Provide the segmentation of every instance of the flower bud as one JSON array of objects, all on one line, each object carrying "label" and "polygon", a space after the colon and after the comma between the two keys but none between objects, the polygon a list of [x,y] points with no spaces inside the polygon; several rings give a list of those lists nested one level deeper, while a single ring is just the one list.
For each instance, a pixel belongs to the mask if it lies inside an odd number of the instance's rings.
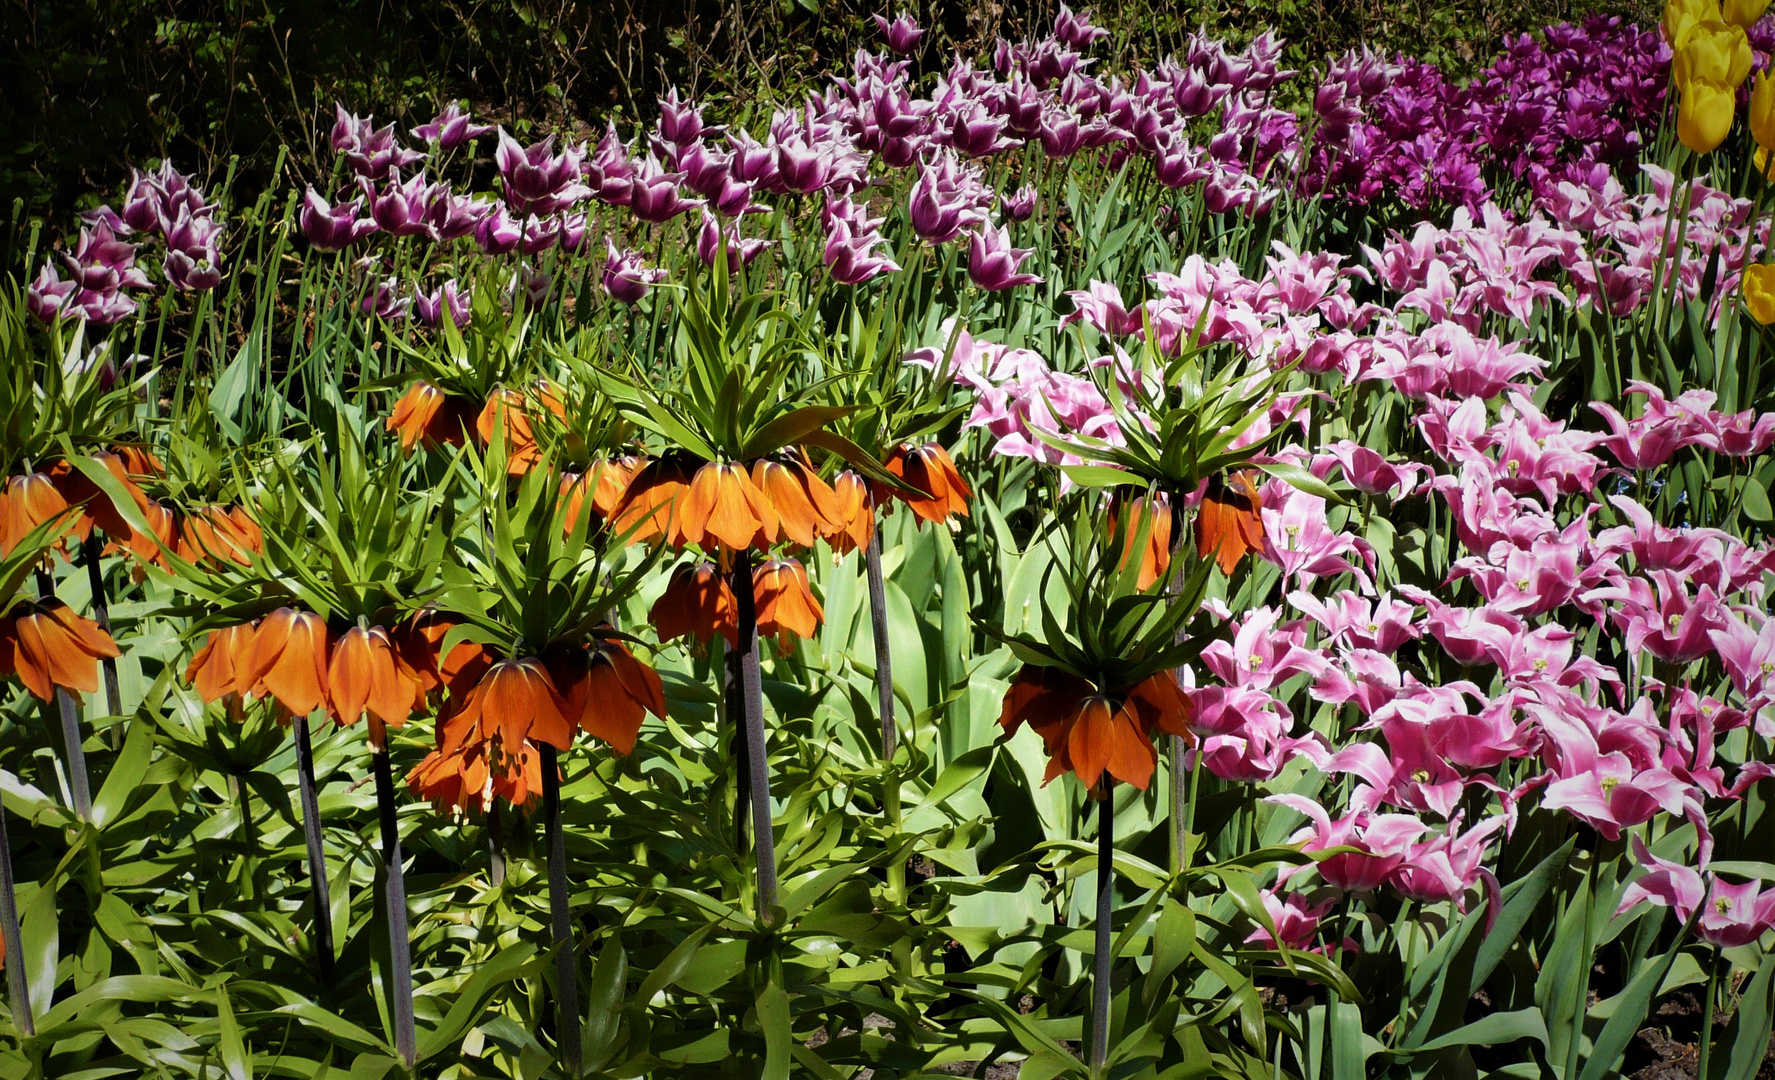
[{"label": "flower bud", "polygon": [[1775,265],[1763,264],[1753,264],[1746,267],[1743,276],[1743,286],[1746,309],[1759,324],[1767,325],[1775,321]]},{"label": "flower bud", "polygon": [[1723,142],[1730,130],[1734,109],[1733,90],[1712,80],[1699,79],[1683,84],[1677,118],[1677,135],[1684,145],[1697,154],[1709,153]]}]

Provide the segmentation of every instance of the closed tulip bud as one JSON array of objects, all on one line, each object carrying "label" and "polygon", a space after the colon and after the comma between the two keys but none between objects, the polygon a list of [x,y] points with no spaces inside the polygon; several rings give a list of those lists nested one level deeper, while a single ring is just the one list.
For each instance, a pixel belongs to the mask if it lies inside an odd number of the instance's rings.
[{"label": "closed tulip bud", "polygon": [[1760,324],[1767,325],[1775,321],[1775,265],[1763,264],[1753,264],[1745,268],[1743,279],[1745,306],[1753,318]]},{"label": "closed tulip bud", "polygon": [[1669,0],[1665,8],[1662,20],[1662,26],[1667,40],[1673,49],[1679,49],[1685,42],[1687,34],[1698,24],[1710,21],[1717,22],[1724,21],[1719,0]]},{"label": "closed tulip bud", "polygon": [[1730,130],[1734,108],[1733,90],[1728,87],[1709,80],[1696,80],[1683,85],[1677,118],[1677,135],[1684,145],[1698,154],[1709,153],[1723,142]]},{"label": "closed tulip bud", "polygon": [[1699,23],[1690,31],[1687,39],[1676,51],[1672,70],[1677,85],[1683,87],[1694,81],[1709,81],[1734,89],[1748,77],[1753,59],[1747,36],[1742,28],[1717,21]]},{"label": "closed tulip bud", "polygon": [[1749,104],[1748,120],[1751,133],[1763,153],[1775,147],[1775,81],[1766,71],[1759,74],[1754,82]]},{"label": "closed tulip bud", "polygon": [[1747,30],[1761,18],[1770,6],[1770,0],[1723,0],[1722,7],[1723,21]]}]

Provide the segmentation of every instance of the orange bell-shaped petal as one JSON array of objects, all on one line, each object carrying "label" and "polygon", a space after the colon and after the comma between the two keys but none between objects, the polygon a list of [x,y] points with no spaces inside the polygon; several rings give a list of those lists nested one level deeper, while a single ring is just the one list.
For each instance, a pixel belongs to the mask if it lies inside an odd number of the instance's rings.
[{"label": "orange bell-shaped petal", "polygon": [[1001,707],[1000,723],[1008,737],[1026,723],[1041,736],[1047,753],[1054,755],[1063,747],[1068,725],[1076,715],[1083,699],[1093,693],[1090,684],[1070,673],[1057,668],[1026,664],[1012,681]]},{"label": "orange bell-shaped petal", "polygon": [[53,599],[19,605],[7,619],[7,625],[0,630],[10,642],[6,666],[14,670],[28,690],[41,700],[50,701],[57,686],[81,693],[94,693],[98,688],[98,659],[119,657],[120,653],[114,642],[94,621],[78,615],[64,603]]},{"label": "orange bell-shaped petal", "polygon": [[1253,474],[1244,470],[1222,481],[1217,477],[1210,480],[1198,511],[1195,526],[1198,557],[1214,556],[1224,574],[1230,575],[1248,552],[1261,551],[1263,547],[1262,502]]},{"label": "orange bell-shaped petal", "polygon": [[689,493],[690,475],[674,457],[650,460],[638,469],[611,515],[611,528],[620,535],[626,534],[634,542],[645,542],[666,538],[668,528],[677,531],[677,523],[682,514],[682,505]]},{"label": "orange bell-shaped petal", "polygon": [[757,631],[760,636],[777,636],[779,651],[788,652],[796,636],[805,639],[813,637],[823,620],[823,609],[813,594],[805,569],[799,561],[792,559],[766,561],[755,568],[753,578]]},{"label": "orange bell-shaped petal", "polygon": [[211,633],[203,647],[195,654],[185,670],[185,678],[205,702],[213,702],[231,694],[243,696],[252,690],[252,683],[249,673],[250,655],[256,631],[253,623],[242,623],[221,628]]},{"label": "orange bell-shaped petal", "polygon": [[423,381],[415,381],[396,403],[385,424],[387,430],[398,434],[404,453],[423,443],[427,449],[435,449],[443,445],[460,446],[465,440],[465,432],[473,426],[475,406],[473,402],[450,395]]},{"label": "orange bell-shaped petal", "polygon": [[[32,530],[67,510],[69,504],[49,474],[38,472],[9,477],[0,498],[0,557],[8,556]],[[76,529],[76,537],[83,539],[85,535]]]},{"label": "orange bell-shaped petal", "polygon": [[1173,523],[1170,500],[1164,493],[1158,493],[1149,499],[1145,493],[1129,497],[1119,492],[1111,501],[1108,512],[1109,531],[1118,537],[1122,546],[1122,553],[1118,568],[1126,564],[1134,554],[1140,531],[1144,527],[1146,534],[1139,547],[1140,569],[1136,586],[1143,590],[1150,587],[1168,572],[1171,559],[1171,543]]},{"label": "orange bell-shaped petal", "polygon": [[502,660],[492,665],[468,695],[460,712],[451,719],[451,725],[460,730],[477,730],[482,738],[498,738],[504,746],[516,746],[526,739],[566,750],[571,740],[572,727],[566,716],[567,708],[541,659],[531,657],[517,660]]},{"label": "orange bell-shaped petal", "polygon": [[558,650],[549,657],[548,667],[567,709],[567,716],[587,732],[607,742],[619,755],[631,753],[646,713],[665,718],[663,686],[657,672],[634,657],[622,643],[612,640],[597,642],[590,651],[580,648]]},{"label": "orange bell-shaped petal", "polygon": [[867,547],[874,532],[875,516],[869,487],[857,472],[845,470],[836,475],[833,486],[836,514],[835,527],[826,533],[826,537],[836,554],[842,555]]},{"label": "orange bell-shaped petal", "polygon": [[812,547],[817,537],[828,535],[840,529],[841,505],[833,489],[816,474],[797,461],[785,462],[761,459],[753,464],[752,480],[774,510],[781,535],[804,548]]},{"label": "orange bell-shaped petal", "polygon": [[[503,426],[508,475],[521,477],[541,461],[542,451],[535,434],[527,400],[521,391],[506,388],[494,391],[477,418],[475,426],[480,443],[491,446],[496,430]],[[564,406],[545,381],[539,385],[537,396],[542,405],[559,418],[564,418]]]},{"label": "orange bell-shaped petal", "polygon": [[319,615],[285,607],[277,609],[262,620],[255,633],[248,666],[253,692],[269,694],[293,715],[306,715],[327,703],[328,627]]},{"label": "orange bell-shaped petal", "polygon": [[917,448],[906,446],[898,447],[884,463],[887,472],[914,488],[920,494],[912,494],[878,485],[877,502],[889,496],[902,500],[922,521],[943,525],[952,515],[968,516],[967,501],[973,495],[947,451],[939,444],[931,443]]},{"label": "orange bell-shaped petal", "polygon": [[[82,516],[74,531],[77,536],[84,537],[95,525],[113,541],[127,541],[134,533],[110,498],[83,472],[66,460],[56,463],[49,475],[68,504],[81,507]],[[139,512],[145,510],[149,501],[132,477],[124,459],[117,454],[102,451],[92,454],[92,459],[104,467],[129,495]]]},{"label": "orange bell-shaped petal", "polygon": [[1189,700],[1183,693],[1174,674],[1169,671],[1162,671],[1151,676],[1128,691],[1123,708],[1132,713],[1140,729],[1150,735],[1155,731],[1192,740],[1193,736],[1188,726],[1192,713]]},{"label": "orange bell-shaped petal", "polygon": [[377,719],[391,726],[404,725],[417,696],[417,678],[400,659],[385,630],[379,627],[352,627],[333,644],[328,669],[328,692],[333,716],[341,723],[353,724],[367,711]]},{"label": "orange bell-shaped petal", "polygon": [[681,505],[681,513],[666,537],[677,548],[693,543],[710,550],[718,546],[732,552],[775,543],[779,525],[774,509],[743,466],[732,463],[707,462],[699,468]]},{"label": "orange bell-shaped petal", "polygon": [[713,563],[703,563],[681,566],[672,576],[665,590],[650,609],[649,618],[661,642],[688,635],[705,645],[719,632],[731,647],[737,647],[737,600],[726,578]]}]

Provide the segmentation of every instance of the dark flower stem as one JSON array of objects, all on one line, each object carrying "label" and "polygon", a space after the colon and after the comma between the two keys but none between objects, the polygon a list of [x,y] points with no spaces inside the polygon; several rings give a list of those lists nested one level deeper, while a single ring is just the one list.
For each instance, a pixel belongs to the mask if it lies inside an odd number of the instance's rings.
[{"label": "dark flower stem", "polygon": [[506,871],[506,863],[504,851],[502,818],[498,802],[494,801],[487,811],[487,826],[489,850],[489,873],[491,885],[498,886],[504,883]]},{"label": "dark flower stem", "polygon": [[774,921],[773,911],[777,902],[778,886],[764,724],[760,658],[750,553],[740,552],[733,573],[733,590],[737,599],[738,647],[744,715],[748,782],[757,877],[758,915],[768,925]]},{"label": "dark flower stem", "polygon": [[721,702],[724,713],[723,720],[733,728],[731,753],[734,771],[733,832],[735,853],[744,851],[747,845],[747,817],[749,802],[749,755],[747,751],[747,735],[743,708],[739,704],[741,679],[739,669],[739,653],[737,648],[727,648],[724,641],[721,645],[722,653],[723,685]]},{"label": "dark flower stem", "polygon": [[323,985],[331,986],[333,981],[334,941],[327,874],[324,853],[321,815],[319,809],[309,724],[307,715],[297,715],[293,722],[298,761],[298,775],[312,904],[314,909],[315,947],[320,977]]},{"label": "dark flower stem", "polygon": [[[108,599],[101,564],[102,541],[96,535],[89,538],[84,547],[83,554],[89,580],[95,622],[108,636],[112,630],[108,609]],[[121,717],[122,709],[119,679],[115,657],[102,657],[101,665],[108,715]]]},{"label": "dark flower stem", "polygon": [[1093,1076],[1098,1076],[1109,1054],[1109,1022],[1112,993],[1111,979],[1113,906],[1113,889],[1114,823],[1113,790],[1106,779],[1104,793],[1099,805],[1099,852],[1094,934],[1092,1021],[1089,1061]]},{"label": "dark flower stem", "polygon": [[885,583],[881,562],[880,539],[880,522],[872,521],[871,537],[865,551],[866,571],[870,605],[876,668],[876,679],[881,728],[881,756],[883,761],[891,764],[897,751],[897,728],[891,664],[891,655],[885,593]]},{"label": "dark flower stem", "polygon": [[552,939],[556,949],[557,1001],[559,1012],[558,1041],[568,1075],[580,1074],[582,1057],[577,978],[572,933],[564,838],[560,802],[560,784],[556,748],[545,744],[541,747]]},{"label": "dark flower stem", "polygon": [[6,949],[6,973],[14,1026],[22,1036],[35,1035],[34,1017],[31,1009],[17,906],[10,845],[6,830],[4,810],[0,810],[0,930]]},{"label": "dark flower stem", "polygon": [[391,991],[397,1053],[410,1072],[416,1060],[416,1032],[413,1011],[410,934],[404,882],[404,872],[396,812],[395,794],[390,759],[385,738],[372,740],[372,757],[379,808],[386,877],[385,898],[391,957]]},{"label": "dark flower stem", "polygon": [[[72,799],[77,816],[84,821],[91,821],[91,797],[88,773],[76,704],[71,693],[65,688],[59,686],[54,690],[59,711]],[[49,600],[55,597],[53,577],[40,566],[37,572],[37,583],[40,599]]]}]

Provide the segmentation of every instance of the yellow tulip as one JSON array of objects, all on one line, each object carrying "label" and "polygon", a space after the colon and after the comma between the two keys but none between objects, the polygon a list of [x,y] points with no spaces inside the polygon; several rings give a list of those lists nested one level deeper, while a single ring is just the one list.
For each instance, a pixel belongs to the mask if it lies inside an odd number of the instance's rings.
[{"label": "yellow tulip", "polygon": [[1673,64],[1673,75],[1678,86],[1685,86],[1692,81],[1706,80],[1734,89],[1747,78],[1754,60],[1745,30],[1722,22],[1710,21],[1697,24],[1690,30],[1686,42],[1677,49]]},{"label": "yellow tulip", "polygon": [[1680,48],[1685,42],[1687,33],[1700,23],[1712,21],[1719,22],[1724,20],[1719,0],[1667,0],[1662,22],[1665,36],[1673,49]]},{"label": "yellow tulip", "polygon": [[1723,0],[1723,21],[1747,29],[1756,23],[1770,7],[1770,0]]},{"label": "yellow tulip", "polygon": [[1676,125],[1678,137],[1686,147],[1698,154],[1710,153],[1723,142],[1730,130],[1735,107],[1734,90],[1711,80],[1697,79],[1682,85]]},{"label": "yellow tulip", "polygon": [[1775,82],[1765,70],[1758,75],[1754,83],[1749,105],[1748,119],[1750,130],[1759,147],[1766,151],[1775,147]]},{"label": "yellow tulip", "polygon": [[1745,306],[1751,315],[1758,323],[1767,325],[1775,321],[1775,265],[1753,264],[1746,267],[1743,277]]}]

